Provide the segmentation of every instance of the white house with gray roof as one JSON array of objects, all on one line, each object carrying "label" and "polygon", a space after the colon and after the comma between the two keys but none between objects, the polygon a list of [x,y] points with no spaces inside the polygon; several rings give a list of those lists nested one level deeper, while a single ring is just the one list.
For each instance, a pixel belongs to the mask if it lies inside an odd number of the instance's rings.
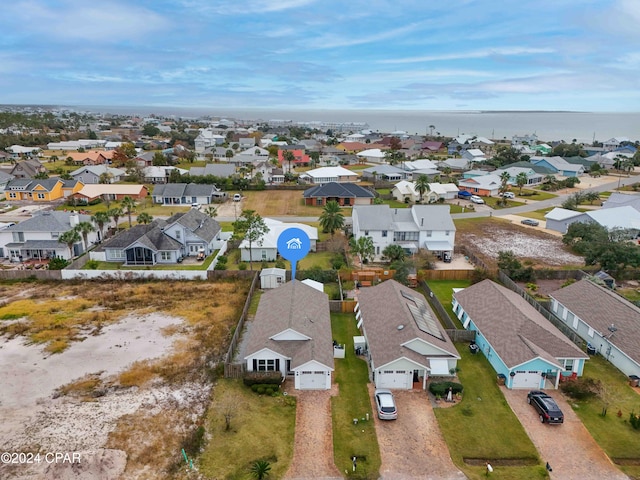
[{"label": "white house with gray roof", "polygon": [[557,231],[564,234],[572,223],[582,222],[597,223],[609,230],[618,230],[623,229],[629,231],[632,238],[637,237],[640,232],[640,212],[630,205],[625,205],[616,207],[584,212],[578,212],[557,207],[552,210],[545,215],[546,221],[546,228]]},{"label": "white house with gray roof", "polygon": [[640,376],[640,308],[616,293],[587,279],[583,279],[550,294],[553,313],[605,358],[626,375]]},{"label": "white house with gray roof", "polygon": [[329,301],[327,294],[299,281],[294,281],[263,293],[260,299],[255,317],[240,348],[239,355],[248,372],[280,372],[283,378],[293,378],[295,390],[327,390],[331,388],[334,365],[334,349],[332,340]]},{"label": "white house with gray roof", "polygon": [[57,211],[40,211],[30,218],[19,223],[8,227],[0,231],[0,252],[3,257],[12,261],[21,261],[33,259],[38,260],[57,258],[68,260],[72,258],[67,244],[59,241],[60,235],[72,229],[81,222],[86,222],[92,225],[96,231],[87,233],[88,246],[83,245],[82,238],[72,246],[73,257],[83,253],[88,247],[97,242],[99,238],[96,225],[91,221],[91,216],[69,212]]},{"label": "white house with gray roof", "polygon": [[[116,183],[122,180],[126,173],[124,170],[117,168],[110,167],[104,164],[100,165],[84,166],[73,171],[70,174],[73,179],[77,181],[81,181],[84,185],[104,183]],[[100,182],[103,179],[109,180],[105,182]]]},{"label": "white house with gray roof", "polygon": [[390,244],[398,244],[410,253],[414,253],[420,249],[426,249],[437,255],[447,252],[453,254],[456,229],[451,217],[449,205],[414,205],[410,208],[391,208],[387,205],[355,205],[352,212],[353,233],[356,240],[362,236],[369,237],[373,240],[376,259],[380,258],[384,249]]},{"label": "white house with gray roof", "polygon": [[223,201],[227,198],[227,193],[219,189],[214,185],[188,183],[169,183],[165,184],[160,184],[155,186],[152,194],[153,202],[157,204],[168,205],[190,205],[196,203],[200,205]]},{"label": "white house with gray roof", "polygon": [[405,389],[412,389],[416,383],[424,391],[428,377],[451,376],[456,367],[460,356],[452,342],[441,326],[437,317],[421,294],[393,280],[388,280],[373,287],[363,287],[357,295],[356,318],[365,338],[365,353],[368,358],[373,382],[376,388]]}]

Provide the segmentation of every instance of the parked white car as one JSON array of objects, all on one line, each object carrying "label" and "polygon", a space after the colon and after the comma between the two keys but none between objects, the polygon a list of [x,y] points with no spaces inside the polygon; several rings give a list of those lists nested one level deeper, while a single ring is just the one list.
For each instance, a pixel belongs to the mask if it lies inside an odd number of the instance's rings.
[{"label": "parked white car", "polygon": [[472,203],[479,204],[483,204],[485,203],[483,199],[479,196],[475,195],[473,195],[469,198]]},{"label": "parked white car", "polygon": [[515,198],[515,194],[512,192],[506,192],[500,195],[504,198],[510,199],[514,199]]}]

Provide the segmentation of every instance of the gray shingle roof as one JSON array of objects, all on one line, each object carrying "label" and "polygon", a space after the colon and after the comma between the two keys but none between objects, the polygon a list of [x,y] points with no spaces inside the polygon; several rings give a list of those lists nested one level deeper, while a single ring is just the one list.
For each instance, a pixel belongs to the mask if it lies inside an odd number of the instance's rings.
[{"label": "gray shingle roof", "polygon": [[214,219],[196,209],[190,209],[189,211],[182,213],[178,213],[167,219],[167,226],[170,226],[174,223],[178,223],[197,236],[205,241],[209,242],[215,238],[221,230],[220,224]]},{"label": "gray shingle roof", "polygon": [[[427,304],[428,311],[436,321],[442,338],[437,338],[419,329],[409,309],[407,300],[402,293],[420,298],[427,303],[422,294],[402,285],[394,280],[388,280],[374,287],[366,287],[361,289],[358,295],[358,300],[362,314],[363,326],[375,366],[378,368],[402,357],[407,357],[422,365],[428,366],[428,358],[402,345],[406,342],[418,338],[438,348],[443,350],[442,354],[428,355],[433,358],[460,358],[455,347],[440,325],[435,314]],[[398,325],[403,325],[403,329],[398,329]]]},{"label": "gray shingle roof", "polygon": [[338,197],[343,198],[347,197],[356,198],[373,198],[374,194],[370,191],[357,185],[350,183],[344,183],[330,182],[325,184],[316,186],[305,190],[303,194],[304,198],[331,197]]},{"label": "gray shingle roof", "polygon": [[587,358],[589,357],[576,346],[524,299],[514,292],[492,281],[487,279],[454,294],[455,298],[488,341],[496,353],[510,369],[533,359],[540,357],[557,364],[557,359],[566,358]]},{"label": "gray shingle roof", "polygon": [[393,217],[391,213],[391,210],[388,205],[357,205],[353,207],[352,217],[355,213],[357,217],[358,224],[361,230],[393,230]]},{"label": "gray shingle roof", "polygon": [[210,175],[220,177],[229,177],[235,173],[235,166],[232,164],[208,164],[204,167],[192,167],[189,171],[190,176],[201,176]]},{"label": "gray shingle roof", "polygon": [[188,183],[190,184],[182,183],[168,183],[166,184],[159,184],[154,187],[153,196],[160,196],[164,198],[173,198],[190,197],[194,196],[198,197],[211,195],[220,190],[214,185],[200,184]]},{"label": "gray shingle roof", "polygon": [[[70,218],[74,213],[59,211],[44,211],[15,225],[6,228],[5,231],[20,232],[58,232],[62,233],[72,229]],[[79,214],[79,222],[91,222],[91,216]]]},{"label": "gray shingle roof", "polygon": [[613,322],[617,330],[610,339],[611,343],[617,346],[635,361],[640,363],[640,308],[636,306],[611,290],[593,283],[586,278],[573,284],[551,293],[550,296],[566,307],[596,331],[605,335],[609,335],[608,328]]},{"label": "gray shingle roof", "polygon": [[[317,290],[300,282],[296,281],[287,283],[276,289],[264,293],[261,297],[255,317],[248,332],[248,337],[245,351],[247,356],[266,348],[291,358],[291,367],[295,368],[311,360],[315,360],[333,369],[334,365],[333,356],[333,348],[328,297],[325,293]],[[276,341],[269,338],[288,329],[292,329],[311,338],[310,340],[288,341]]]}]

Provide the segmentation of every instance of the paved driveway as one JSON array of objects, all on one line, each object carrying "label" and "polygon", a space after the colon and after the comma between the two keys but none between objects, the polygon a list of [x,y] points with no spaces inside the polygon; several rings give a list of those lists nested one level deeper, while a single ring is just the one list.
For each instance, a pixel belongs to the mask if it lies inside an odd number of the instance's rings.
[{"label": "paved driveway", "polygon": [[[394,393],[398,410],[398,419],[394,421],[380,421],[374,413],[374,418],[382,462],[380,470],[381,480],[412,480],[416,479],[451,480],[465,479],[466,477],[453,463],[427,396],[426,392],[406,391],[398,391]],[[373,396],[374,387],[369,383],[369,388],[373,411],[376,411]]]},{"label": "paved driveway", "polygon": [[562,394],[558,391],[549,392],[554,398],[564,413],[565,419],[562,425],[541,424],[537,411],[527,403],[527,390],[511,390],[501,387],[508,403],[522,424],[525,430],[538,450],[543,462],[548,462],[552,468],[550,479],[567,480],[621,480],[629,478],[615,467],[603,450],[598,446],[570,406]]},{"label": "paved driveway", "polygon": [[284,478],[288,480],[339,480],[343,478],[334,463],[331,408],[331,396],[338,394],[338,387],[335,383],[329,391],[294,391],[297,398],[296,413],[296,423],[294,441],[294,450],[292,462],[289,469]]}]

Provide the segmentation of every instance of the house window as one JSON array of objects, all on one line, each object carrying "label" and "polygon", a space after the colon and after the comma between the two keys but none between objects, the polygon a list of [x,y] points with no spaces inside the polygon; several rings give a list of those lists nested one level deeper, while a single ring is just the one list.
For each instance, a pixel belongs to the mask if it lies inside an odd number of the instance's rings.
[{"label": "house window", "polygon": [[552,299],[552,311],[557,313],[558,309],[558,304],[556,300],[554,299]]},{"label": "house window", "polygon": [[387,237],[388,232],[387,230],[383,230],[382,233],[382,237]]},{"label": "house window", "polygon": [[43,193],[38,193],[37,196],[38,199],[45,199],[45,194]]},{"label": "house window", "polygon": [[276,369],[276,360],[274,359],[260,359],[258,360],[257,361],[257,371],[275,371]]},{"label": "house window", "polygon": [[176,230],[175,233],[175,238],[178,240],[182,239],[181,238],[181,234],[180,230]]},{"label": "house window", "polygon": [[428,237],[432,237],[432,230],[427,230],[426,232],[426,236]]},{"label": "house window", "polygon": [[124,260],[125,258],[125,254],[124,250],[109,250],[108,253],[108,258],[112,260]]},{"label": "house window", "polygon": [[594,329],[590,327],[588,329],[588,336],[591,338],[595,337],[594,336]]},{"label": "house window", "polygon": [[450,235],[450,231],[446,231],[445,234],[445,236],[449,236]]},{"label": "house window", "polygon": [[369,236],[369,230],[365,230],[364,233],[365,236]]},{"label": "house window", "polygon": [[573,370],[574,360],[572,359],[565,359],[564,361],[564,365],[565,371],[570,372],[574,371]]},{"label": "house window", "polygon": [[171,252],[166,251],[162,251],[161,250],[160,255],[161,260],[165,260],[166,261],[171,260]]},{"label": "house window", "polygon": [[267,259],[267,255],[266,250],[261,250],[261,254],[262,260],[266,260]]},{"label": "house window", "polygon": [[24,232],[12,232],[13,236],[13,242],[22,243],[25,241],[24,238]]},{"label": "house window", "polygon": [[323,199],[321,198],[317,198],[316,201],[316,205],[318,206],[322,206],[323,204]]},{"label": "house window", "polygon": [[60,232],[51,232],[51,238],[54,239],[58,239],[60,234],[58,233]]},{"label": "house window", "polygon": [[10,193],[9,194],[9,198],[14,199],[16,198],[16,194],[12,192]]}]

